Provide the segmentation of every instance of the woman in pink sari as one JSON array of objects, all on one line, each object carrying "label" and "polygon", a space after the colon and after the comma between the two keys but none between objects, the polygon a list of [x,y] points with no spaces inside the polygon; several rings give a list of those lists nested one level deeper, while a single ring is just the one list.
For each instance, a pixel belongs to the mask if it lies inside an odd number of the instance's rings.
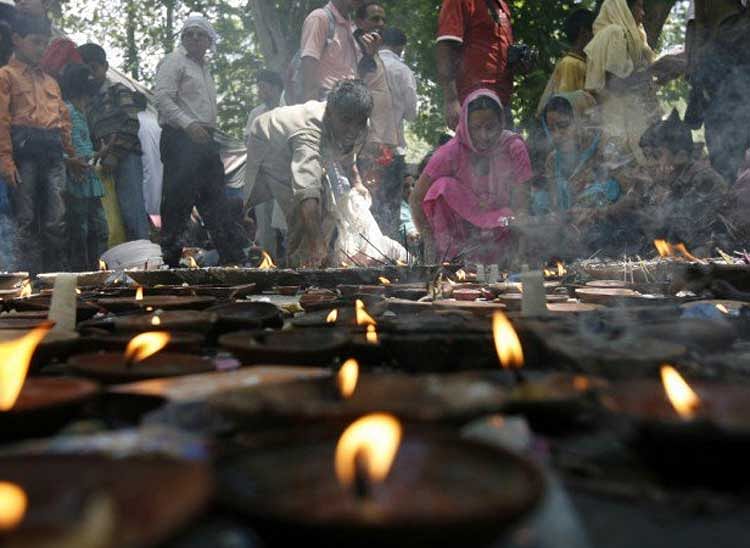
[{"label": "woman in pink sari", "polygon": [[410,201],[414,221],[423,237],[432,244],[438,256],[447,260],[460,255],[488,264],[500,262],[507,256],[510,246],[509,224],[512,218],[526,216],[528,209],[528,187],[524,184],[533,178],[527,148],[521,136],[504,129],[503,107],[496,93],[486,89],[479,89],[470,94],[464,101],[455,137],[435,152],[418,180]]}]

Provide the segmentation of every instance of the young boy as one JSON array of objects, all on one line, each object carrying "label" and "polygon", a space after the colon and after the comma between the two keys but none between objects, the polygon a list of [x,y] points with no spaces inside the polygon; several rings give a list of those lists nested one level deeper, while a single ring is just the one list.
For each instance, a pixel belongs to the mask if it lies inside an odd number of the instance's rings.
[{"label": "young boy", "polygon": [[63,198],[66,182],[66,162],[74,177],[80,177],[88,165],[78,158],[72,145],[70,119],[58,85],[52,77],[44,73],[39,64],[48,42],[50,30],[48,21],[44,18],[18,14],[14,21],[12,37],[14,55],[5,67],[0,68],[0,177],[11,186],[18,231],[17,246],[18,266],[31,272],[63,270],[67,268],[65,209]]},{"label": "young boy", "polygon": [[564,26],[564,31],[570,48],[558,62],[549,80],[539,103],[537,111],[537,117],[541,116],[542,112],[550,97],[556,94],[584,89],[586,74],[586,57],[584,49],[593,36],[593,24],[595,16],[590,10],[580,9],[569,14]]},{"label": "young boy", "polygon": [[[726,202],[729,187],[723,178],[708,163],[694,158],[694,146],[691,130],[682,121],[677,111],[673,110],[670,116],[649,131],[654,156],[655,188],[665,189],[660,197],[651,199],[642,213],[651,222],[655,232],[648,235],[649,239],[666,238],[672,242],[684,242],[691,250],[700,247],[710,248],[726,231],[718,214]],[[714,251],[706,248],[705,252]]]},{"label": "young boy", "polygon": [[116,192],[126,234],[128,240],[148,239],[150,230],[143,193],[143,175],[142,152],[139,136],[138,108],[132,91],[122,84],[108,83],[107,78],[108,63],[105,51],[100,45],[88,43],[78,47],[78,51],[84,61],[92,71],[99,90],[91,102],[88,114],[88,120],[92,138],[104,169],[111,172],[114,179]]},{"label": "young boy", "polygon": [[[108,227],[101,198],[105,193],[101,182],[93,170],[89,170],[81,180],[69,178],[67,188],[68,219],[71,266],[74,271],[86,271],[97,270],[98,260],[107,249],[108,237]],[[64,69],[61,79],[62,92],[71,117],[73,146],[83,159],[90,160],[94,157],[94,151],[85,114],[91,99],[96,93],[98,87],[88,66],[80,64],[70,64]]]}]

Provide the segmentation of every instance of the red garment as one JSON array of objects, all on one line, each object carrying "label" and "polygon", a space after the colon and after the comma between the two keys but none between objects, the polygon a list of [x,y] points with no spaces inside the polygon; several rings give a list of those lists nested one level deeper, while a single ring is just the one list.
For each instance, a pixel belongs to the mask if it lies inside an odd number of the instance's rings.
[{"label": "red garment", "polygon": [[487,0],[443,0],[438,21],[438,41],[447,40],[462,42],[462,64],[456,83],[461,104],[468,94],[477,88],[487,88],[496,92],[504,105],[509,105],[513,89],[513,75],[508,65],[508,49],[514,43],[511,21],[511,11],[504,0],[490,0],[500,21],[498,25],[490,14]]},{"label": "red garment", "polygon": [[59,37],[52,41],[47,48],[40,62],[41,68],[50,75],[58,79],[61,77],[63,70],[67,64],[82,64],[83,60],[77,50],[76,44],[70,39],[63,37]]}]

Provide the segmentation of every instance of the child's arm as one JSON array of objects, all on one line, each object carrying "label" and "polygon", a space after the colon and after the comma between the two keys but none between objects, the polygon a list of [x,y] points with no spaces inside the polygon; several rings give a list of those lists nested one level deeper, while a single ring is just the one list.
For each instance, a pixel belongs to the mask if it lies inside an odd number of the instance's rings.
[{"label": "child's arm", "polygon": [[13,150],[11,138],[10,89],[10,83],[7,72],[0,70],[0,176],[7,181],[10,186],[15,186],[17,183],[17,170],[13,158]]},{"label": "child's arm", "polygon": [[72,141],[72,123],[69,110],[61,99],[57,102],[59,103],[60,127],[63,146],[66,156],[65,163],[74,179],[81,179],[85,170],[90,166],[81,158],[79,158]]}]

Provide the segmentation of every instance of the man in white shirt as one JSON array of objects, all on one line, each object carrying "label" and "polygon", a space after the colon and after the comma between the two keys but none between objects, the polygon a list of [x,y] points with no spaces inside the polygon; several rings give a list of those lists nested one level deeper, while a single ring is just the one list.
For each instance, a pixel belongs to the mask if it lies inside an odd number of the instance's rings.
[{"label": "man in white shirt", "polygon": [[141,144],[143,169],[143,192],[146,211],[152,218],[160,215],[161,200],[162,194],[163,168],[160,151],[161,128],[158,123],[156,115],[147,108],[147,99],[142,93],[138,92],[134,94],[134,101],[139,110],[138,114],[139,126],[138,136]]},{"label": "man in white shirt", "polygon": [[[281,239],[278,231],[286,232],[287,228],[283,213],[275,200],[271,200],[260,204],[254,208],[256,224],[255,241],[258,246],[270,253],[275,259],[281,256]],[[246,143],[248,157],[257,153],[250,148],[248,138],[252,124],[258,116],[278,107],[284,88],[283,80],[278,73],[268,70],[259,70],[256,76],[258,95],[262,102],[250,112],[244,134]],[[240,181],[240,185],[244,186],[244,181]]]},{"label": "man in white shirt", "polygon": [[224,169],[218,145],[214,139],[217,121],[217,109],[215,84],[205,57],[208,50],[214,46],[218,37],[209,22],[203,16],[191,15],[186,20],[180,33],[181,45],[161,61],[157,69],[154,92],[162,130],[161,153],[164,166],[163,197],[161,208],[162,220],[162,249],[165,262],[172,267],[178,267],[182,252],[182,238],[193,207],[197,208],[211,236],[222,263],[244,263],[243,243],[239,235],[232,230],[232,217],[226,215],[228,207],[224,185]]}]

